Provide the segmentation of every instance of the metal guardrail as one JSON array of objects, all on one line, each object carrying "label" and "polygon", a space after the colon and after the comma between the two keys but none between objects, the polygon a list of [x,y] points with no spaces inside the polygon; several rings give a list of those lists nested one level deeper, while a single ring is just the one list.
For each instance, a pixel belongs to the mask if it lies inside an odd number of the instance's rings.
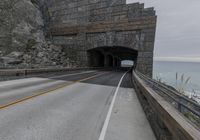
[{"label": "metal guardrail", "polygon": [[61,72],[73,70],[85,70],[96,69],[100,69],[102,68],[88,67],[81,67],[83,68],[79,67],[81,68],[47,68],[31,69],[0,69],[0,76],[24,76],[28,75],[41,73],[56,72]]},{"label": "metal guardrail", "polygon": [[171,89],[165,85],[156,81],[156,80],[150,78],[145,75],[140,73],[141,72],[136,72],[136,74],[148,84],[153,90],[158,91],[157,93],[163,97],[168,101],[171,102],[174,107],[179,111],[184,114],[188,112],[188,111],[190,112],[200,119],[200,105],[196,102],[183,95],[177,91]]},{"label": "metal guardrail", "polygon": [[132,75],[132,79],[135,90],[143,108],[154,132],[157,139],[176,140],[200,140],[200,120],[198,116],[199,111],[199,106],[196,102],[185,97],[169,86],[158,82],[140,73],[133,70]]}]

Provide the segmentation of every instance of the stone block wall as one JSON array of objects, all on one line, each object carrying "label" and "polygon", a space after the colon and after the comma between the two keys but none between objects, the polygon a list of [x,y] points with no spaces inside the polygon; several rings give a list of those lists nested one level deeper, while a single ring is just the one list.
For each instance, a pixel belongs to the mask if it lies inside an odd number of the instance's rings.
[{"label": "stone block wall", "polygon": [[103,47],[107,46],[112,47],[119,46],[133,49],[138,51],[137,64],[137,69],[141,72],[150,76],[152,75],[153,54],[156,25],[156,17],[155,12],[153,8],[144,8],[144,4],[136,3],[130,4],[126,4],[126,0],[48,0],[48,10],[49,20],[47,21],[49,26],[48,37],[51,38],[54,44],[63,46],[64,50],[67,52],[67,56],[69,60],[68,65],[73,66],[84,66],[88,65],[88,58],[87,51],[92,48]]}]

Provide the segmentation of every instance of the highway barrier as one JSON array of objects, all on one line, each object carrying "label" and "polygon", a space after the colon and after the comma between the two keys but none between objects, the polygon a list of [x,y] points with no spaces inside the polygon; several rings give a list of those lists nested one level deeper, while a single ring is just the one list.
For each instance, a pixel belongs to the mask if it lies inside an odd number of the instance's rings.
[{"label": "highway barrier", "polygon": [[[132,80],[138,97],[149,121],[154,132],[158,140],[200,140],[200,132],[199,128],[195,126],[192,122],[185,117],[181,111],[180,109],[179,111],[180,103],[178,99],[175,103],[176,99],[174,102],[170,102],[163,96],[159,95],[161,91],[152,87],[152,85],[157,87],[156,83],[150,83],[146,81],[152,81],[147,77],[139,73],[136,73],[133,69],[132,76]],[[187,108],[191,111],[189,112],[195,113],[195,112],[194,107],[189,108],[188,106]],[[186,104],[181,103],[181,107],[185,107],[186,108]],[[178,108],[174,107],[173,103],[177,104]],[[196,112],[196,114],[193,114],[198,116],[198,112]],[[162,89],[166,92],[165,88]],[[191,104],[195,105],[197,104],[193,103]],[[198,108],[198,105],[195,107]]]},{"label": "highway barrier", "polygon": [[4,69],[0,70],[0,76],[24,76],[34,74],[40,74],[52,72],[62,72],[66,71],[79,70],[87,70],[94,69],[92,70],[97,69],[102,69],[100,68],[88,67],[85,67],[81,68],[48,68],[32,69]]}]

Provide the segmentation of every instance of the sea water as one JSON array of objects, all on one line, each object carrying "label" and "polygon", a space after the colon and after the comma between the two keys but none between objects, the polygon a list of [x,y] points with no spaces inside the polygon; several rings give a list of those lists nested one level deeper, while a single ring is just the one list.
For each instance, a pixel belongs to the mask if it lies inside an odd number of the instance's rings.
[{"label": "sea water", "polygon": [[[174,87],[175,88],[179,90],[182,88],[184,89],[185,93],[187,93],[189,97],[192,94],[199,96],[200,96],[200,63],[198,62],[180,62],[158,61],[154,61],[153,76],[153,78],[157,80],[159,79],[163,82]],[[190,79],[188,83],[186,84],[185,85],[185,81],[189,78]],[[184,79],[183,82],[181,82],[181,77],[185,78]],[[178,75],[178,79],[176,78],[177,73]],[[182,76],[183,75],[185,76]]]}]

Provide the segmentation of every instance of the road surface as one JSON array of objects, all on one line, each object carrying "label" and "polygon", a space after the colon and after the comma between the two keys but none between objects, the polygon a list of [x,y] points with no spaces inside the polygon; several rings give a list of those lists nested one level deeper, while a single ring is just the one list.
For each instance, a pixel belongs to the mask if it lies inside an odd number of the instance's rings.
[{"label": "road surface", "polygon": [[89,71],[77,71],[44,75],[22,79],[0,82],[0,139],[3,140],[123,140],[156,140],[151,129],[132,87],[131,80],[131,74],[123,71],[103,71],[91,70]]}]

